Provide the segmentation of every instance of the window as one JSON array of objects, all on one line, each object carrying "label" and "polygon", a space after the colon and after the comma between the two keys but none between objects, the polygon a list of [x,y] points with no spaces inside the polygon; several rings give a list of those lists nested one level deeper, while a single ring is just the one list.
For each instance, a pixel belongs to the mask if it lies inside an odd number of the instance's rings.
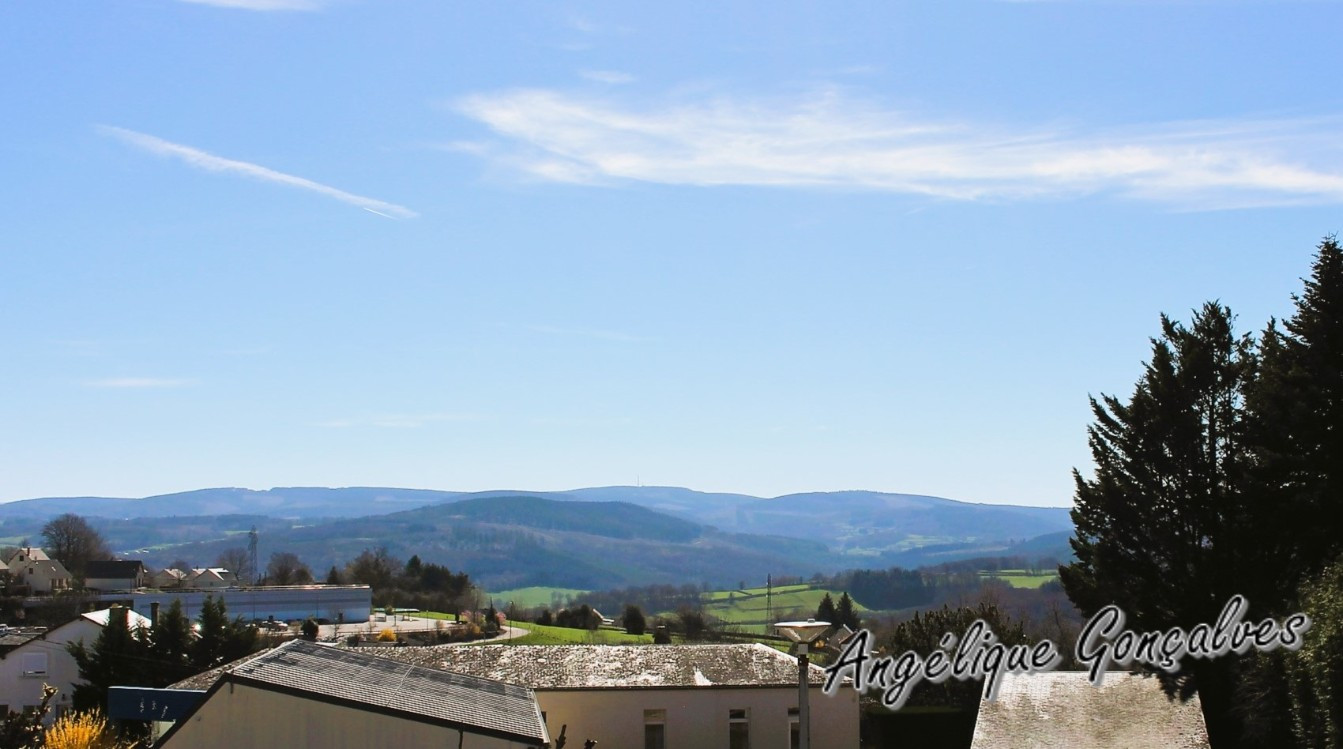
[{"label": "window", "polygon": [[750,745],[749,736],[749,713],[747,709],[729,709],[729,749],[749,749]]},{"label": "window", "polygon": [[790,741],[789,745],[790,749],[799,749],[800,743],[799,708],[788,708],[789,731]]},{"label": "window", "polygon": [[36,653],[27,653],[23,654],[22,662],[22,671],[24,676],[46,676],[48,667],[47,653],[43,652]]},{"label": "window", "polygon": [[655,710],[644,710],[644,749],[665,749],[665,735],[666,711],[661,709]]}]

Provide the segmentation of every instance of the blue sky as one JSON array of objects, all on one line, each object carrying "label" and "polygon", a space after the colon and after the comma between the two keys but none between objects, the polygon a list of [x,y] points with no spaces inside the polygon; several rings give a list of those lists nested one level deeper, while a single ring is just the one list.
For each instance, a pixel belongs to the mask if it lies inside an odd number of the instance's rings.
[{"label": "blue sky", "polygon": [[1343,25],[1338,2],[1214,2],[680,3],[465,3],[353,0],[125,0],[113,3],[7,3],[0,7],[1,300],[0,500],[59,495],[137,496],[211,486],[382,485],[450,489],[558,489],[637,482],[764,495],[857,488],[922,493],[983,502],[1068,506],[1072,468],[1087,469],[1088,394],[1131,392],[1162,311],[1181,319],[1208,298],[1227,303],[1250,332],[1288,313],[1319,238],[1343,228],[1343,92],[1336,79],[1343,55],[1327,33]]}]

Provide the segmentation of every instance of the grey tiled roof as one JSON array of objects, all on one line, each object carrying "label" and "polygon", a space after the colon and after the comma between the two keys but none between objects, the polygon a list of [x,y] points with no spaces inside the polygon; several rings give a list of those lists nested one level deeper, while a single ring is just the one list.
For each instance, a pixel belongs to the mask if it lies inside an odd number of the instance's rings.
[{"label": "grey tiled roof", "polygon": [[224,672],[229,671],[244,663],[266,654],[273,648],[269,648],[249,654],[239,659],[189,677],[170,685],[168,689],[191,690],[207,690],[222,676]]},{"label": "grey tiled roof", "polygon": [[273,688],[293,694],[306,694],[389,713],[463,728],[526,743],[543,744],[548,738],[532,691],[523,687],[399,662],[353,650],[320,645],[296,639],[225,671],[224,680]]},{"label": "grey tiled roof", "polygon": [[[799,665],[795,657],[761,644],[730,644],[726,645],[545,645],[523,646],[501,645],[456,645],[412,648],[390,648],[378,652],[380,657],[523,685],[537,690],[558,689],[755,686],[797,686]],[[809,679],[812,684],[823,683],[824,670],[812,664]]]},{"label": "grey tiled roof", "polygon": [[1156,679],[1120,672],[1108,672],[1101,687],[1092,687],[1084,671],[1005,676],[997,700],[981,702],[971,749],[1109,749],[1116,746],[1126,749],[1208,749],[1209,744],[1198,698],[1185,702],[1168,700]]}]

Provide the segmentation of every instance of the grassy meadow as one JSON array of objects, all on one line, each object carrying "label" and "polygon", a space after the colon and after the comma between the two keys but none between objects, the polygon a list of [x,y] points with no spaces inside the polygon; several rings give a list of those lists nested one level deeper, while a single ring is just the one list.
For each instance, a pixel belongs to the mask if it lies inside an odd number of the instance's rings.
[{"label": "grassy meadow", "polygon": [[[771,596],[765,587],[752,588],[704,593],[702,599],[704,612],[733,626],[744,632],[763,634],[772,633],[772,623],[788,618],[813,616],[827,592],[836,603],[844,592],[803,584],[774,587]],[[855,601],[854,607],[859,613],[868,610]],[[660,612],[667,616],[675,612]]]},{"label": "grassy meadow", "polygon": [[506,608],[510,601],[519,608],[553,607],[552,602],[557,595],[563,598],[577,597],[589,591],[578,589],[534,586],[488,593],[487,597],[493,598],[496,607],[500,609]]},{"label": "grassy meadow", "polygon": [[1056,571],[1040,572],[1035,572],[1019,569],[1014,570],[989,571],[981,572],[980,577],[987,579],[997,579],[1017,588],[1038,588],[1051,581],[1059,579]]}]

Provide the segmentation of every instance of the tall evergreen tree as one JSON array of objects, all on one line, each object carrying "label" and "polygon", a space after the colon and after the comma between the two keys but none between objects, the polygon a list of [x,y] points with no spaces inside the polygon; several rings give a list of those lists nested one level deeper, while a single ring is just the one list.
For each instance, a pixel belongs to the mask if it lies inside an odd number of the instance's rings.
[{"label": "tall evergreen tree", "polygon": [[836,606],[831,596],[827,591],[824,596],[819,605],[815,615],[816,620],[831,623],[838,623],[836,616]]},{"label": "tall evergreen tree", "polygon": [[[1153,341],[1152,357],[1127,404],[1110,395],[1090,401],[1096,421],[1087,431],[1095,468],[1089,479],[1074,471],[1076,489],[1072,546],[1078,561],[1059,570],[1069,598],[1088,616],[1106,604],[1117,603],[1127,614],[1130,629],[1155,630],[1214,621],[1229,598],[1242,590],[1248,578],[1272,574],[1237,562],[1248,534],[1245,485],[1249,462],[1245,440],[1247,428],[1243,403],[1254,365],[1251,342],[1234,332],[1232,313],[1218,303],[1208,303],[1196,312],[1188,328],[1162,315],[1162,335]],[[1186,662],[1181,688],[1198,690],[1212,744],[1219,749],[1238,745],[1240,732],[1232,712],[1236,665],[1231,658]]]},{"label": "tall evergreen tree", "polygon": [[132,628],[128,626],[127,608],[111,607],[107,623],[90,646],[77,640],[66,647],[76,662],[83,683],[74,684],[72,702],[75,710],[106,710],[108,689],[113,685],[154,686],[155,662],[150,651],[148,632],[142,628]]},{"label": "tall evergreen tree", "polygon": [[254,650],[257,642],[257,631],[241,621],[241,617],[230,620],[223,599],[216,601],[213,596],[207,596],[202,605],[198,620],[198,636],[192,644],[191,653],[192,666],[199,671],[207,670],[240,658]]},{"label": "tall evergreen tree", "polygon": [[160,612],[157,622],[147,633],[150,656],[155,664],[156,673],[153,686],[166,686],[189,676],[196,672],[190,661],[193,637],[192,622],[185,616],[180,599],[175,598],[166,611]]},{"label": "tall evergreen tree", "polygon": [[853,602],[847,592],[843,592],[839,601],[835,607],[835,618],[831,620],[833,624],[848,626],[850,629],[857,630],[861,625],[860,619],[855,611]]},{"label": "tall evergreen tree", "polygon": [[1338,606],[1339,567],[1320,575],[1326,564],[1343,554],[1343,518],[1338,510],[1343,503],[1343,252],[1335,237],[1328,237],[1318,246],[1310,277],[1304,280],[1304,293],[1294,297],[1296,308],[1281,330],[1271,321],[1262,338],[1259,373],[1246,401],[1252,417],[1255,462],[1253,479],[1256,501],[1253,510],[1254,541],[1245,547],[1246,558],[1258,568],[1272,570],[1275,576],[1252,595],[1277,604],[1279,615],[1304,607],[1314,622],[1303,651],[1272,659],[1260,659],[1260,678],[1270,683],[1289,682],[1290,716],[1276,715],[1275,732],[1289,724],[1304,746],[1343,747],[1343,693],[1338,676],[1343,673],[1343,649],[1338,645],[1343,627],[1343,607]]},{"label": "tall evergreen tree", "polygon": [[1277,573],[1267,596],[1293,590],[1343,552],[1343,448],[1343,251],[1333,236],[1319,244],[1310,278],[1304,280],[1304,293],[1295,297],[1296,309],[1280,330],[1271,322],[1261,339],[1261,367],[1247,402],[1255,429],[1253,439],[1256,454],[1255,487],[1260,500],[1253,523],[1258,531],[1257,543],[1247,549],[1261,566],[1270,567]]}]

